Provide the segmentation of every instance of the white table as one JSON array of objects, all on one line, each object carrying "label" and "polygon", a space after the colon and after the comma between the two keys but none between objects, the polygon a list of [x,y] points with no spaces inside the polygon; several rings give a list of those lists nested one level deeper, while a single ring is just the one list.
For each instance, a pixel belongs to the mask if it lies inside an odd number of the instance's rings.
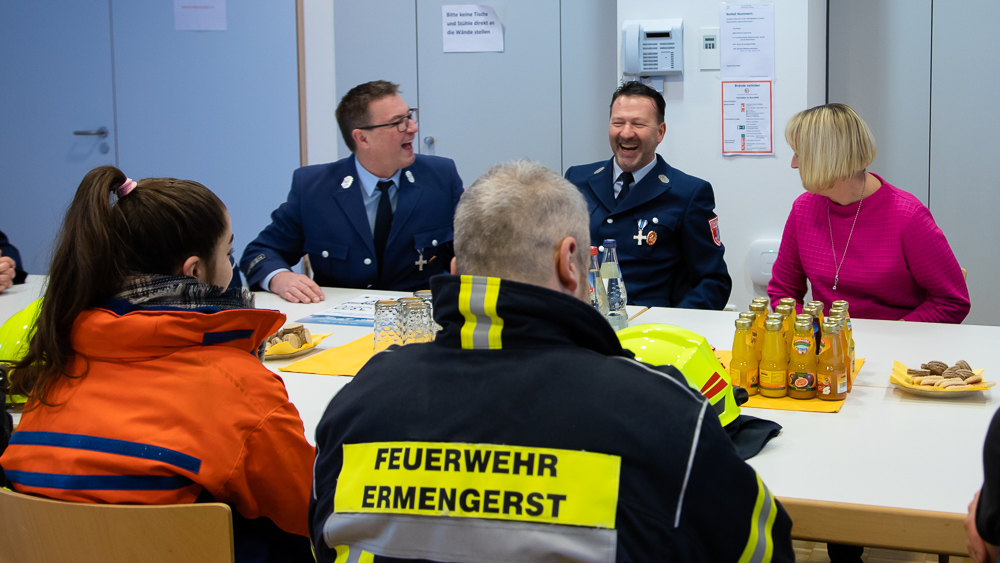
[{"label": "white table", "polygon": [[[974,398],[928,399],[906,394],[889,384],[893,359],[912,367],[936,358],[949,364],[964,358],[975,368],[984,368],[987,380],[1000,380],[1000,361],[995,350],[1000,339],[1000,327],[863,320],[853,320],[857,357],[867,359],[841,412],[830,414],[745,408],[745,413],[779,422],[784,430],[749,462],[793,516],[796,538],[845,542],[939,553],[965,554],[965,538],[961,523],[969,502],[982,483],[982,446],[989,423],[998,406],[997,388]],[[737,313],[654,308],[637,318],[638,323],[672,323],[703,335],[718,349],[731,349]]]},{"label": "white table", "polygon": [[[961,523],[968,503],[982,482],[982,446],[988,424],[998,405],[998,389],[970,399],[932,400],[910,396],[891,387],[888,381],[893,359],[912,366],[935,358],[950,364],[963,358],[975,368],[985,368],[987,380],[1000,380],[1000,361],[993,350],[1000,339],[1000,327],[854,320],[857,356],[867,359],[841,412],[832,414],[753,409],[745,409],[748,414],[780,422],[784,431],[750,462],[793,516],[795,538],[863,544],[936,553],[964,554],[965,542]],[[315,428],[332,397],[353,378],[279,372],[304,422],[307,439],[314,441]],[[731,348],[736,313],[654,308],[641,314],[630,324],[665,323],[681,326],[705,336],[717,349]],[[290,322],[365,293],[395,298],[405,293],[325,288],[326,301],[316,304],[291,304],[269,293],[257,293],[257,307],[282,310]],[[46,278],[31,276],[28,283],[0,293],[0,324],[40,295]],[[316,348],[329,349],[372,333],[368,327],[309,324],[310,332],[333,333]],[[265,362],[274,371],[296,360]],[[643,308],[629,308],[632,316]]]}]

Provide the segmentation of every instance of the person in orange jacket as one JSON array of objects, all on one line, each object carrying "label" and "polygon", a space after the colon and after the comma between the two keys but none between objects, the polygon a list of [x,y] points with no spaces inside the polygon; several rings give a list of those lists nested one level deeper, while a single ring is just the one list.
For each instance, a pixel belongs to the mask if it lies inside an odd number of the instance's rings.
[{"label": "person in orange jacket", "polygon": [[233,509],[236,561],[312,561],[308,539],[307,516],[314,448],[307,442],[298,412],[289,401],[282,380],[262,365],[255,354],[263,340],[280,328],[286,318],[279,312],[253,309],[252,296],[240,289],[226,289],[232,275],[232,231],[226,207],[211,191],[196,182],[163,178],[134,181],[112,166],[94,168],[81,183],[63,224],[35,333],[26,356],[13,367],[11,392],[28,396],[28,405],[0,463],[15,491],[62,500],[101,503],[165,504],[213,501],[228,503]]}]

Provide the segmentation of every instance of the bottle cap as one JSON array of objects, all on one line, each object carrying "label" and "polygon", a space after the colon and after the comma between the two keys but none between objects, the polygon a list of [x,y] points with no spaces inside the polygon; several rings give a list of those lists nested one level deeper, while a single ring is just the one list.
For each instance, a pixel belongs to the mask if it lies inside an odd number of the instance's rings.
[{"label": "bottle cap", "polygon": [[604,239],[603,244],[604,248],[616,248],[616,240],[614,239]]},{"label": "bottle cap", "polygon": [[784,316],[789,316],[793,314],[794,310],[793,306],[786,304],[780,304],[776,309],[776,311]]},{"label": "bottle cap", "polygon": [[791,306],[794,308],[797,302],[795,298],[787,297],[779,299],[779,304],[784,305],[786,304]]},{"label": "bottle cap", "polygon": [[783,319],[783,315],[779,312],[775,312],[773,313],[768,313],[766,317],[766,320],[775,320],[782,321]]},{"label": "bottle cap", "polygon": [[796,316],[796,322],[806,322],[811,324],[813,317],[811,314],[805,313],[804,314],[800,314]]},{"label": "bottle cap", "polygon": [[752,321],[747,318],[738,318],[735,322],[735,327],[738,329],[750,329],[752,325]]},{"label": "bottle cap", "polygon": [[780,331],[782,327],[782,323],[780,319],[767,319],[765,322],[765,329],[768,331]]},{"label": "bottle cap", "polygon": [[739,318],[744,318],[748,319],[752,321],[756,318],[756,314],[755,313],[751,311],[746,311],[748,312],[743,312],[739,313]]},{"label": "bottle cap", "polygon": [[846,310],[849,310],[849,304],[847,300],[837,300],[832,302],[831,306],[834,307],[841,307]]},{"label": "bottle cap", "polygon": [[592,256],[596,256],[598,253],[598,248],[595,246],[591,246],[590,249],[590,255]]},{"label": "bottle cap", "polygon": [[[794,324],[795,330],[799,331],[803,331],[812,332],[812,325],[811,318],[797,318]],[[801,315],[798,317],[807,317],[809,316]]]}]

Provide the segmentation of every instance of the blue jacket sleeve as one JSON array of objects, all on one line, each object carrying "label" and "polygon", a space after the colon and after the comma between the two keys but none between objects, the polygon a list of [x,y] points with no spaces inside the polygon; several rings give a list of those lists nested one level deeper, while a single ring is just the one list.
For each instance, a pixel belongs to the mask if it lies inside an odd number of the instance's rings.
[{"label": "blue jacket sleeve", "polygon": [[714,192],[710,183],[705,182],[694,191],[684,217],[682,250],[689,272],[690,288],[676,306],[682,308],[722,310],[726,305],[731,293],[732,283],[724,258],[725,249],[719,233],[718,218],[715,212]]},{"label": "blue jacket sleeve", "polygon": [[28,273],[23,268],[23,263],[17,248],[10,244],[5,234],[0,231],[0,256],[6,256],[12,258],[15,263],[15,276],[13,280],[14,285],[24,283]]}]

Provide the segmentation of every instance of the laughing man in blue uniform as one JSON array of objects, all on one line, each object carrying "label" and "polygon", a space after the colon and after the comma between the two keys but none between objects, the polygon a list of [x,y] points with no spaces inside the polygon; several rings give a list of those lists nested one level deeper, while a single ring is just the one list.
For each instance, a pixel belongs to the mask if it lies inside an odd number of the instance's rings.
[{"label": "laughing man in blue uniform", "polygon": [[[344,139],[354,155],[333,163],[302,167],[295,171],[288,200],[272,213],[272,222],[246,248],[239,264],[251,288],[264,288],[292,302],[317,302],[324,299],[320,286],[330,286],[410,291],[429,288],[429,277],[446,271],[452,256],[452,219],[464,187],[452,159],[414,154],[413,143],[417,130],[414,109],[408,107],[398,92],[398,85],[383,81],[374,81],[354,87],[343,97],[335,113]],[[307,253],[314,272],[314,280],[288,269]]]},{"label": "laughing man in blue uniform", "polygon": [[670,166],[655,152],[666,131],[664,120],[665,101],[658,92],[638,82],[628,82],[615,91],[611,102],[609,137],[614,156],[611,160],[570,167],[565,177],[580,190],[588,202],[591,236],[594,245],[605,239],[616,239],[620,265],[630,304],[721,310],[727,304],[732,285],[725,261],[711,184]]}]

